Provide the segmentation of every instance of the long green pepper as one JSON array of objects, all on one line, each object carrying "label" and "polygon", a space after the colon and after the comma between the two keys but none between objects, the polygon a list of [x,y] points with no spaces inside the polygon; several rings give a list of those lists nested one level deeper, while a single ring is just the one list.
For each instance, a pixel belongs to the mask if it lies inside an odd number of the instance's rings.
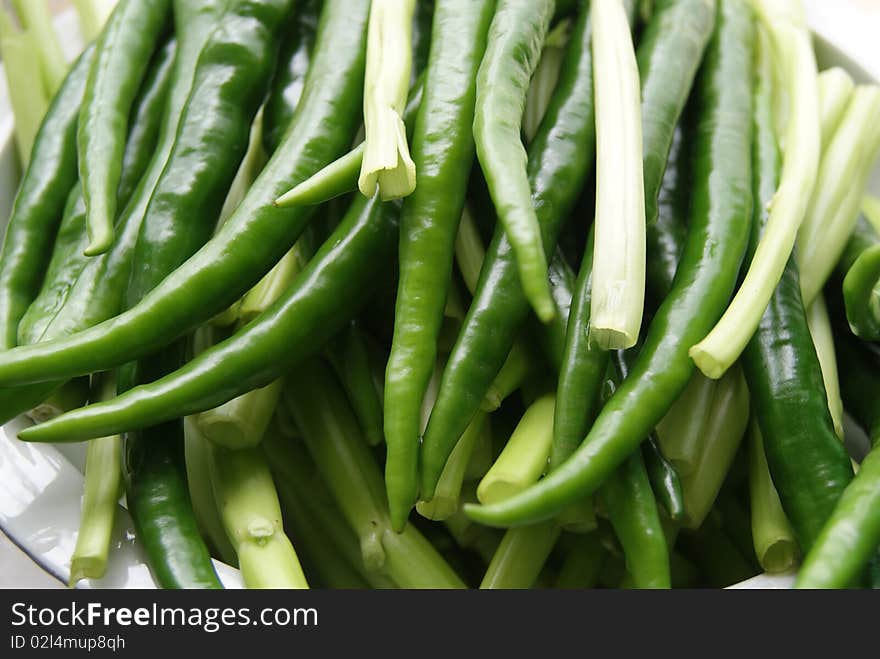
[{"label": "long green pepper", "polygon": [[151,57],[171,16],[171,0],[120,0],[98,38],[79,119],[77,139],[78,165],[86,208],[86,227],[90,239],[84,253],[90,257],[105,252],[113,242],[117,203],[117,194],[126,142],[128,119],[140,85],[147,72]]},{"label": "long green pepper", "polygon": [[387,450],[385,476],[393,527],[399,531],[418,496],[418,453],[421,430],[421,407],[436,357],[438,339],[451,276],[455,239],[462,210],[474,148],[472,128],[477,70],[484,50],[495,0],[439,0],[435,9],[431,47],[422,101],[416,120],[412,143],[412,155],[418,174],[418,186],[404,203],[401,219],[400,271],[394,318],[394,335],[386,370],[384,415]]},{"label": "long green pepper", "polygon": [[654,427],[690,379],[694,366],[688,355],[689,340],[708,330],[721,314],[733,290],[746,245],[752,206],[750,157],[752,50],[754,34],[753,15],[743,0],[722,0],[713,38],[708,47],[696,87],[697,118],[689,234],[671,291],[653,318],[643,348],[628,377],[603,408],[580,448],[563,464],[525,492],[493,506],[470,506],[465,509],[474,520],[495,526],[527,523],[550,517],[569,504],[595,491],[614,469],[625,460]]},{"label": "long green pepper", "polygon": [[360,197],[351,207],[338,227],[283,295],[262,314],[230,338],[199,354],[179,370],[152,383],[139,386],[103,404],[89,406],[58,418],[59,425],[53,430],[48,422],[21,432],[22,439],[65,441],[108,435],[100,429],[109,426],[122,428],[126,431],[214,408],[244,393],[266,385],[286,373],[291,366],[319,351],[325,341],[348,322],[366,302],[384,266],[393,255],[397,237],[398,206]]},{"label": "long green pepper", "polygon": [[[486,255],[473,300],[443,374],[440,390],[425,433],[422,452],[421,496],[430,498],[448,456],[475,413],[505,361],[529,312],[529,303],[521,286],[516,258],[503,227],[498,225]],[[578,198],[592,163],[595,143],[589,22],[582,12],[573,30],[558,83],[544,118],[529,148],[528,169],[533,204],[541,228],[544,249],[553,249],[562,225]]]},{"label": "long green pepper", "polygon": [[[754,334],[741,359],[755,414],[760,428],[770,472],[784,510],[788,516],[803,553],[808,552],[847,484],[852,478],[852,469],[844,448],[836,434],[826,398],[822,372],[810,332],[802,298],[797,266],[793,255],[789,261]],[[780,175],[780,157],[773,130],[771,73],[766,65],[760,71],[756,92],[754,167],[755,181],[755,216],[751,233],[750,251],[754,251],[765,228]]]},{"label": "long green pepper", "polygon": [[544,245],[539,218],[533,204],[528,157],[520,137],[525,101],[530,80],[538,64],[541,51],[555,8],[555,0],[499,0],[491,25],[485,54],[479,67],[476,92],[476,109],[473,127],[477,154],[500,221],[513,249],[523,291],[539,318],[545,323],[551,319],[555,311],[547,279],[547,256],[548,246]]},{"label": "long green pepper", "polygon": [[7,350],[17,345],[17,332],[19,322],[39,290],[47,263],[50,258],[53,239],[63,214],[69,191],[77,180],[76,161],[76,124],[85,91],[88,70],[94,55],[94,48],[88,48],[77,60],[55,97],[44,118],[34,144],[30,161],[18,189],[0,253],[0,349]]},{"label": "long green pepper", "polygon": [[[314,56],[300,106],[279,147],[234,213],[211,240],[132,309],[67,339],[47,342],[29,352],[43,356],[41,367],[30,361],[24,378],[5,378],[0,364],[0,382],[9,383],[71,377],[75,372],[87,373],[114,367],[153,352],[226,309],[258,282],[296,241],[311,215],[311,208],[277,208],[273,202],[283,192],[344,152],[355,134],[363,75],[365,26],[369,3],[364,0],[329,0],[324,4]],[[20,348],[16,355],[27,359],[29,348]]]}]

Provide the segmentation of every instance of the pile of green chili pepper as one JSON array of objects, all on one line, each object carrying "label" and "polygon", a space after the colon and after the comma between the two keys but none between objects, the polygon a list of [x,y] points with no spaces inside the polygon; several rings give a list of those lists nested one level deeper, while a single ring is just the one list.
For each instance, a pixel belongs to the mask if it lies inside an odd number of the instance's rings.
[{"label": "pile of green chili pepper", "polygon": [[102,578],[113,559],[113,524],[122,492],[155,581],[166,588],[221,588],[214,561],[232,564],[252,588],[627,588],[724,587],[763,574],[780,574],[802,588],[880,587],[880,203],[863,195],[880,149],[880,88],[817,65],[799,0],[120,0],[74,62],[59,61],[57,42],[38,60],[52,98],[38,108],[39,130],[17,105],[18,144],[30,146],[0,253],[0,423],[28,415],[20,442],[88,442],[82,519],[69,581]]}]

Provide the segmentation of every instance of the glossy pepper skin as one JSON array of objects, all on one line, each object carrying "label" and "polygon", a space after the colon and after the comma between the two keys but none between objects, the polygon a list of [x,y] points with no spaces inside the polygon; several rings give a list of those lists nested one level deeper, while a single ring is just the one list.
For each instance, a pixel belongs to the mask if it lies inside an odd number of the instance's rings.
[{"label": "glossy pepper skin", "polygon": [[864,340],[876,341],[880,339],[880,300],[877,295],[876,288],[880,279],[880,246],[874,245],[866,249],[861,253],[847,272],[842,286],[847,318],[852,332]]},{"label": "glossy pepper skin", "polygon": [[150,441],[126,442],[125,459],[126,501],[134,523],[138,539],[143,545],[148,557],[150,567],[162,588],[222,588],[213,568],[209,552],[201,538],[189,498],[183,464],[183,440],[181,423],[175,422],[150,429]]},{"label": "glossy pepper skin", "polygon": [[[62,305],[88,259],[83,253],[88,241],[85,231],[85,208],[81,185],[78,181],[71,190],[41,290],[19,323],[19,344],[30,344],[42,339],[46,328]],[[172,38],[156,54],[134,105],[129,122],[129,133],[125,148],[117,196],[119,203],[124,206],[133,193],[138,182],[149,164],[158,139],[163,107],[167,99],[176,50],[176,41]]]},{"label": "glossy pepper skin", "polygon": [[[852,478],[852,469],[846,451],[835,432],[826,397],[822,372],[807,322],[796,264],[792,256],[754,335],[743,354],[742,363],[754,410],[762,435],[769,469],[783,508],[789,519],[802,551],[808,553],[846,486]],[[764,75],[758,78],[755,119],[756,133],[754,156],[756,209],[749,250],[755,250],[767,219],[769,203],[775,193],[779,177],[780,159],[772,128],[771,91]]]},{"label": "glossy pepper skin", "polygon": [[[178,122],[192,87],[194,72],[198,56],[226,3],[221,0],[179,0],[174,4],[177,44],[173,71],[167,100],[161,104],[160,133],[150,155],[150,160],[129,200],[117,221],[118,232],[113,247],[105,254],[88,258],[58,311],[52,317],[41,337],[41,345],[88,328],[120,313],[131,272],[131,262],[140,227],[157,182],[163,171],[176,137]],[[17,389],[15,405],[24,411],[41,401],[63,383],[64,377],[35,379],[36,386]]]},{"label": "glossy pepper skin", "polygon": [[[128,431],[214,408],[246,392],[266,385],[286,373],[291,366],[320,351],[323,342],[344,326],[368,300],[368,296],[393,254],[396,247],[399,205],[360,197],[352,205],[340,224],[284,294],[262,314],[228,339],[201,353],[175,372],[154,382],[139,386],[103,404],[89,406],[22,432],[22,438],[40,441],[65,441],[106,436],[106,428],[115,427]],[[58,421],[54,429],[49,424]]]},{"label": "glossy pepper skin", "polygon": [[646,220],[649,225],[654,223],[658,216],[657,200],[673,139],[674,130],[690,93],[692,84],[715,24],[716,0],[656,0],[648,23],[641,37],[636,56],[641,79],[642,101],[643,162]]},{"label": "glossy pepper skin", "polygon": [[880,545],[880,445],[875,444],[874,448],[861,463],[858,473],[842,493],[829,518],[816,538],[812,548],[807,554],[798,572],[795,588],[846,588],[855,584]]},{"label": "glossy pepper skin", "polygon": [[0,254],[0,349],[6,350],[16,346],[18,323],[39,290],[47,263],[51,254],[52,242],[63,214],[69,191],[77,180],[76,149],[76,124],[85,90],[88,71],[94,52],[90,47],[81,55],[70,71],[48,110],[36,137],[28,167],[19,186]]},{"label": "glossy pepper skin", "polygon": [[[658,509],[641,451],[635,450],[605,481],[599,491],[599,496],[607,511],[609,520],[623,548],[628,572],[632,577],[634,587],[642,589],[652,588],[667,589],[671,587],[670,559],[667,541],[661,525]],[[614,393],[622,377],[616,363],[611,366],[611,377],[606,380],[606,396]]]},{"label": "glossy pepper skin", "polygon": [[[163,172],[156,185],[142,223],[134,252],[131,276],[124,302],[125,308],[131,308],[201,247],[212,235],[227,191],[247,150],[251,126],[268,90],[277,54],[280,29],[292,6],[292,0],[236,0],[231,2],[200,53],[190,94],[178,126],[178,135]],[[143,379],[133,375],[131,382],[139,382]]]},{"label": "glossy pepper skin", "polygon": [[[20,322],[18,328],[19,344],[26,345],[47,338],[47,330],[65,303],[80,274],[90,259],[82,253],[89,238],[85,234],[85,210],[81,186],[77,180],[71,191],[42,287]],[[176,48],[176,42],[172,40],[158,52],[151,72],[145,81],[130,124],[131,128],[124,158],[122,177],[118,195],[121,202],[130,197],[153,155],[173,73]],[[0,423],[4,423],[34,407],[47,398],[60,383],[47,382],[0,390]]]},{"label": "glossy pepper skin", "polygon": [[277,208],[273,202],[282,193],[346,151],[352,140],[358,123],[364,68],[365,29],[370,4],[365,0],[327,0],[324,4],[312,63],[299,107],[283,141],[232,216],[204,247],[178,268],[136,306],[118,316],[69,338],[45,343],[38,349],[19,348],[16,360],[23,357],[28,365],[27,374],[16,378],[12,364],[0,364],[0,383],[39,381],[112,368],[155,351],[229,307],[262,278],[300,236],[311,214],[311,208]]},{"label": "glossy pepper skin", "polygon": [[[522,289],[515,254],[503,228],[498,225],[485,258],[474,297],[443,374],[439,391],[426,431],[422,448],[421,497],[430,499],[448,456],[475,413],[505,361],[529,312],[529,304]],[[541,125],[529,148],[528,170],[533,204],[541,227],[544,249],[553,250],[561,227],[576,202],[592,165],[595,144],[589,23],[583,11],[573,30],[558,83]]]},{"label": "glossy pepper skin", "polygon": [[476,92],[476,108],[473,126],[477,155],[500,222],[510,242],[524,293],[540,319],[545,323],[553,317],[554,309],[548,283],[547,246],[543,245],[539,218],[532,203],[532,191],[527,153],[520,136],[525,102],[530,80],[537,66],[543,45],[555,8],[555,0],[499,0],[492,22],[485,54],[479,68]]},{"label": "glossy pepper skin", "polygon": [[564,464],[527,490],[496,506],[467,506],[466,511],[474,520],[494,526],[528,523],[551,517],[569,504],[595,491],[648,435],[685,386],[695,368],[687,353],[690,340],[711,328],[723,312],[733,290],[748,240],[752,206],[750,149],[751,135],[751,88],[754,27],[752,12],[743,0],[722,0],[715,29],[695,87],[696,112],[694,162],[688,236],[670,293],[654,315],[642,349],[629,374],[603,408],[581,446]]},{"label": "glossy pepper skin", "polygon": [[85,251],[90,256],[105,252],[112,244],[117,210],[117,191],[120,180],[129,116],[141,83],[147,72],[151,57],[171,17],[171,0],[120,0],[108,20],[97,41],[78,123],[77,145],[79,173],[86,207],[86,227],[90,239]]},{"label": "glossy pepper skin", "polygon": [[[636,54],[641,80],[642,104],[643,159],[646,217],[649,224],[656,223],[660,188],[673,140],[675,128],[688,97],[700,62],[714,26],[715,0],[673,0],[655,4],[654,11],[639,43]],[[592,243],[585,250],[579,273],[559,380],[551,466],[556,467],[569,457],[582,441],[596,413],[596,405],[608,361],[607,352],[589,344],[592,263]]]},{"label": "glossy pepper skin", "polygon": [[422,402],[436,361],[437,346],[452,270],[455,238],[464,203],[474,148],[472,128],[477,70],[484,51],[495,0],[437,0],[433,22],[433,33],[423,94],[411,142],[411,153],[418,175],[418,186],[403,204],[399,253],[399,280],[394,316],[394,333],[385,376],[384,428],[387,447],[385,479],[393,527],[400,531],[418,496],[418,458]]},{"label": "glossy pepper skin", "polygon": [[311,52],[314,46],[322,0],[307,0],[297,4],[288,26],[283,31],[283,39],[279,54],[279,64],[267,99],[263,111],[263,144],[267,153],[272,154],[280,143],[289,124],[292,119],[302,94],[311,59]]}]

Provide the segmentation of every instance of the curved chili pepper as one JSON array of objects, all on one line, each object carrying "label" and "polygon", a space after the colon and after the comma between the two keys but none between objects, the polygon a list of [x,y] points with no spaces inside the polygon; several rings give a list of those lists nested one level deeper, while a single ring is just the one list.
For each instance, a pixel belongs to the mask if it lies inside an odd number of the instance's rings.
[{"label": "curved chili pepper", "polygon": [[[77,182],[71,192],[42,288],[20,321],[18,331],[20,345],[34,343],[46,337],[48,328],[63,305],[89,259],[82,252],[88,240],[84,230],[85,214],[81,185]],[[124,159],[123,169],[118,196],[120,201],[127,200],[133,192],[138,180],[148,166],[156,145],[174,67],[176,42],[172,40],[158,54],[152,70],[144,84],[135,114],[130,121],[131,129]],[[33,408],[47,398],[60,383],[40,383],[2,390],[0,394],[0,424]]]},{"label": "curved chili pepper", "polygon": [[[68,338],[40,343],[40,348],[26,347],[4,353],[0,365],[0,380],[3,384],[71,377],[76,372],[86,373],[112,368],[158,349],[227,308],[261,279],[300,236],[312,212],[308,207],[278,208],[272,203],[283,192],[342,153],[351,142],[359,112],[364,62],[365,30],[369,3],[364,0],[328,0],[324,6],[316,46],[300,107],[282,143],[233,214],[210,241],[134,307],[105,322]],[[29,364],[24,378],[16,378],[14,362],[21,358]]]},{"label": "curved chili pepper", "polygon": [[32,156],[18,189],[0,253],[0,349],[5,350],[16,346],[18,323],[39,290],[58,224],[61,220],[69,192],[77,179],[76,162],[76,125],[94,49],[89,47],[77,60],[55,97],[43,120],[32,150]]},{"label": "curved chili pepper", "polygon": [[220,23],[207,40],[198,58],[191,91],[178,125],[177,138],[150,200],[132,258],[137,267],[133,268],[124,303],[130,309],[203,245],[213,233],[225,196],[248,146],[251,124],[265,96],[273,72],[280,29],[292,5],[292,0],[238,0],[231,3],[220,18]]},{"label": "curved chili pepper", "polygon": [[[503,228],[498,225],[484,261],[474,298],[444,371],[439,392],[424,437],[422,452],[421,496],[430,498],[448,456],[475,413],[505,361],[529,312],[529,304],[523,291],[513,250]],[[565,60],[553,97],[538,131],[529,148],[528,170],[533,203],[542,231],[544,248],[552,248],[564,221],[575,204],[593,160],[595,137],[592,90],[592,64],[588,12],[582,12],[573,30]]]},{"label": "curved chili pepper", "polygon": [[66,441],[107,435],[101,428],[110,425],[127,431],[214,408],[244,393],[266,385],[286,373],[290,366],[320,350],[324,341],[345,325],[366,302],[379,274],[392,255],[396,244],[399,206],[360,197],[354,202],[343,220],[306,267],[282,296],[262,314],[228,339],[201,353],[177,371],[154,382],[136,387],[103,405],[92,405],[55,419],[61,423],[54,430],[47,423],[22,431],[21,438],[42,441]]},{"label": "curved chili pepper", "polygon": [[[20,344],[30,344],[42,339],[46,328],[64,301],[88,259],[83,253],[88,240],[85,234],[85,209],[81,184],[77,181],[70,194],[41,290],[19,323],[18,334]],[[149,163],[156,145],[172,75],[177,43],[172,38],[157,54],[145,79],[129,121],[130,130],[125,149],[117,197],[122,207],[126,204]]]},{"label": "curved chili pepper", "polygon": [[385,476],[393,527],[401,530],[418,496],[418,456],[422,403],[436,358],[437,346],[451,275],[456,234],[463,207],[474,148],[472,128],[477,70],[484,50],[494,2],[490,0],[439,0],[434,13],[432,44],[421,105],[417,116],[412,141],[412,156],[418,175],[418,186],[404,203],[401,217],[400,270],[394,317],[394,333],[385,376],[384,426],[387,449]]},{"label": "curved chili pepper", "polygon": [[655,0],[651,16],[641,37],[636,55],[641,81],[642,98],[643,172],[644,180],[646,221],[650,225],[656,221],[659,213],[657,202],[673,139],[674,129],[687,101],[696,74],[715,24],[716,0]]},{"label": "curved chili pepper", "polygon": [[126,441],[125,452],[126,500],[134,523],[138,539],[143,545],[149,558],[149,564],[160,585],[165,588],[222,588],[214,570],[208,550],[200,535],[188,494],[183,456],[182,423],[174,422],[152,428],[136,442]]},{"label": "curved chili pepper", "polygon": [[321,5],[321,0],[308,0],[297,5],[290,26],[283,31],[285,35],[278,58],[280,63],[263,110],[263,144],[267,153],[273,153],[281,142],[294,114],[302,94],[311,59],[311,53],[315,42]]},{"label": "curved chili pepper", "polygon": [[[661,183],[675,136],[675,128],[691,89],[696,72],[714,25],[715,0],[672,0],[657,4],[636,52],[641,78],[646,218],[649,224],[656,224]],[[574,297],[572,319],[566,338],[565,354],[558,383],[558,400],[554,430],[554,448],[551,454],[551,465],[558,466],[577,448],[588,430],[597,410],[596,405],[607,365],[607,352],[591,344],[589,337],[593,239],[585,249]],[[669,268],[662,260],[664,252],[657,253],[657,242],[670,232],[658,230],[651,231],[651,253],[648,259],[651,276],[647,281],[656,289],[657,268]],[[671,284],[671,276],[659,272],[660,280],[667,279],[666,291]],[[672,273],[678,260],[675,253]]]},{"label": "curved chili pepper", "polygon": [[117,193],[126,141],[128,118],[142,80],[147,72],[151,57],[171,15],[171,0],[121,0],[109,18],[97,41],[78,123],[77,146],[79,171],[86,208],[86,224],[89,240],[85,252],[89,257],[105,252],[113,242],[117,203]]},{"label": "curved chili pepper", "polygon": [[[791,257],[754,335],[743,354],[742,362],[754,410],[761,432],[772,479],[802,550],[808,552],[847,484],[852,478],[852,470],[846,451],[836,435],[826,398],[821,368],[807,322],[795,259]],[[755,182],[755,216],[751,233],[750,250],[755,251],[766,223],[779,180],[780,158],[774,135],[768,71],[758,78],[755,119],[756,133],[754,156]]]},{"label": "curved chili pepper", "polygon": [[528,157],[520,137],[522,119],[529,82],[537,66],[543,44],[555,7],[555,0],[500,0],[491,24],[486,51],[479,68],[476,91],[476,108],[473,127],[477,155],[501,224],[510,243],[517,266],[523,293],[543,323],[549,321],[555,312],[547,279],[547,246],[543,244],[540,222],[532,200],[533,192],[530,182]]},{"label": "curved chili pepper", "polygon": [[801,567],[795,584],[795,588],[848,588],[854,583],[871,560],[880,544],[880,444],[876,446],[861,463],[858,473],[842,493],[833,511],[816,538],[811,550],[807,554]]},{"label": "curved chili pepper", "polygon": [[722,0],[715,29],[696,86],[697,115],[689,233],[672,289],[653,317],[643,348],[628,377],[604,407],[578,450],[564,463],[525,492],[493,506],[470,506],[465,510],[474,520],[493,525],[520,524],[551,517],[569,504],[595,491],[614,469],[622,463],[649,433],[683,389],[695,368],[687,353],[690,339],[709,329],[722,313],[733,290],[748,238],[745,229],[750,221],[752,208],[750,155],[752,51],[754,28],[751,12],[743,0]]}]

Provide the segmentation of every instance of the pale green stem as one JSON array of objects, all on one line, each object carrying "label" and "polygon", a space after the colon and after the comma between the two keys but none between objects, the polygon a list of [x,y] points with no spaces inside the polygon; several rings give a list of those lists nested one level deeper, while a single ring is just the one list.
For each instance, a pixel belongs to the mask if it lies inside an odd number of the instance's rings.
[{"label": "pale green stem", "polygon": [[492,412],[498,409],[506,398],[520,387],[525,380],[528,374],[534,370],[533,360],[531,354],[522,339],[518,339],[514,344],[500,371],[493,381],[481,404],[481,410],[488,412]]},{"label": "pale green stem", "polygon": [[255,118],[250,131],[248,148],[228,191],[219,217],[218,228],[230,217],[246,194],[267,161],[267,157],[263,144],[263,113],[261,109]]},{"label": "pale green stem", "polygon": [[841,120],[853,93],[855,84],[850,75],[843,69],[839,67],[834,67],[821,72],[818,77],[820,109],[821,142],[823,153]]},{"label": "pale green stem", "polygon": [[37,45],[32,32],[17,30],[13,25],[10,16],[0,7],[0,51],[15,122],[15,135],[18,154],[23,167],[27,166],[34,141],[42,120],[48,107],[49,99],[42,86],[33,82],[41,77]]},{"label": "pale green stem", "polygon": [[[260,446],[269,461],[283,504],[292,503],[296,510],[290,511],[297,516],[296,521],[317,529],[321,538],[309,538],[308,542],[316,544],[323,538],[329,542],[329,546],[315,546],[315,563],[323,563],[331,546],[351,565],[366,582],[375,588],[394,588],[395,584],[379,571],[368,569],[364,563],[360,542],[333,499],[331,494],[317,472],[315,465],[301,441],[293,440],[282,431],[279,424],[272,424]],[[300,536],[295,536],[294,541],[300,544]]]},{"label": "pale green stem", "polygon": [[[806,214],[810,195],[817,178],[821,147],[817,69],[809,31],[794,6],[781,8],[782,13],[766,13],[774,3],[768,0],[754,0],[772,39],[772,54],[782,66],[781,76],[787,95],[788,114],[777,111],[777,117],[784,118],[787,126],[782,144],[783,160],[779,186],[771,203],[767,223],[742,284],[721,319],[704,339],[690,348],[690,355],[702,372],[713,379],[721,377],[738,358],[753,335],[779,281],[795,243],[796,236]],[[763,57],[771,56],[763,48],[759,51]]]},{"label": "pale green stem", "polygon": [[757,423],[754,418],[750,424],[749,463],[749,487],[751,518],[751,527],[755,553],[762,568],[769,573],[785,572],[796,564],[798,557],[798,545],[792,528],[783,508],[771,476],[764,451],[763,440]]},{"label": "pale green stem", "polygon": [[749,392],[740,368],[738,366],[729,371],[718,383],[703,429],[703,444],[694,473],[681,478],[685,507],[685,518],[682,525],[686,528],[695,529],[700,527],[711,509],[728,472],[745,433],[749,418]]},{"label": "pale green stem", "polygon": [[[113,527],[122,487],[122,438],[116,435],[92,440],[88,444],[86,457],[84,494],[82,504],[82,512],[76,544],[71,561],[69,585],[73,587],[82,578],[96,579],[103,577],[106,571]],[[101,383],[99,400],[108,400],[116,394],[113,378],[107,378]]]},{"label": "pale green stem", "polygon": [[445,520],[460,509],[459,501],[464,478],[476,444],[482,433],[487,414],[479,411],[466,429],[456,444],[441,474],[432,499],[417,502],[416,507],[417,512],[428,519],[437,520]]},{"label": "pale green stem", "polygon": [[681,478],[692,474],[697,467],[705,438],[703,431],[707,420],[718,383],[695,371],[685,389],[656,427],[656,434],[664,456],[672,463]]},{"label": "pale green stem", "polygon": [[194,512],[201,535],[206,538],[213,554],[228,564],[237,565],[236,553],[226,533],[215,501],[210,472],[211,446],[198,430],[193,417],[185,417],[184,422],[184,450],[188,489]]},{"label": "pale green stem", "polygon": [[97,37],[110,15],[116,3],[116,0],[74,0],[74,4],[79,18],[80,28],[84,42],[90,42]]},{"label": "pale green stem", "polygon": [[491,467],[494,459],[491,425],[488,419],[483,425],[482,431],[477,439],[465,472],[465,480],[472,481],[478,481],[482,479]]},{"label": "pale green stem", "polygon": [[317,205],[356,189],[358,176],[361,168],[365,149],[363,141],[348,153],[329,164],[276,199],[274,203],[279,207],[286,207],[298,205]]},{"label": "pale green stem", "polygon": [[43,82],[46,95],[49,99],[54,95],[65,78],[68,68],[68,63],[65,57],[57,34],[54,28],[47,2],[43,0],[13,0],[13,4],[20,20],[25,29],[32,35],[38,47],[38,53]]},{"label": "pale green stem", "polygon": [[591,17],[596,133],[596,199],[590,327],[590,342],[604,349],[622,349],[635,345],[641,325],[644,306],[646,241],[640,90],[639,76],[629,24],[623,3],[618,0],[593,0],[590,6]]},{"label": "pale green stem", "polygon": [[485,505],[503,500],[523,490],[537,481],[546,469],[552,440],[555,396],[549,393],[535,401],[526,411],[511,436],[501,454],[480,482],[477,491],[478,500]]},{"label": "pale green stem", "polygon": [[215,496],[226,532],[236,551],[243,580],[247,588],[309,588],[298,558],[283,528],[280,504],[268,465],[260,449],[247,449],[232,451],[216,447],[211,451],[210,472]]},{"label": "pale green stem", "polygon": [[533,586],[560,534],[560,530],[554,520],[541,523],[507,529],[496,551],[480,585],[480,589],[527,589]]},{"label": "pale green stem", "polygon": [[358,185],[362,194],[370,198],[378,191],[383,201],[410,195],[416,186],[416,168],[410,156],[403,114],[406,104],[412,61],[411,31],[415,0],[372,0],[368,28],[363,108],[364,112],[365,148]]},{"label": "pale green stem", "polygon": [[202,435],[214,445],[232,449],[252,448],[260,443],[267,429],[280,397],[282,386],[282,380],[277,380],[264,387],[253,390],[229,401],[218,407],[201,413],[195,416],[196,423]]},{"label": "pale green stem", "polygon": [[291,412],[319,471],[327,484],[336,502],[359,537],[366,569],[380,569],[402,588],[460,588],[464,585],[443,558],[412,524],[407,524],[400,534],[392,530],[382,474],[366,443],[341,387],[323,364],[315,360],[301,365],[303,373],[294,373],[288,380],[283,399]]},{"label": "pale green stem", "polygon": [[810,200],[809,208],[798,238],[797,253],[802,295],[805,306],[809,307],[820,291],[837,262],[856,223],[863,192],[880,144],[880,88],[859,85],[853,93],[852,98],[840,123],[823,155],[817,181]]},{"label": "pale green stem", "polygon": [[838,437],[843,441],[843,404],[841,396],[833,334],[824,296],[820,294],[815,299],[807,313],[808,328],[811,334],[821,368],[828,405],[835,431]]}]

